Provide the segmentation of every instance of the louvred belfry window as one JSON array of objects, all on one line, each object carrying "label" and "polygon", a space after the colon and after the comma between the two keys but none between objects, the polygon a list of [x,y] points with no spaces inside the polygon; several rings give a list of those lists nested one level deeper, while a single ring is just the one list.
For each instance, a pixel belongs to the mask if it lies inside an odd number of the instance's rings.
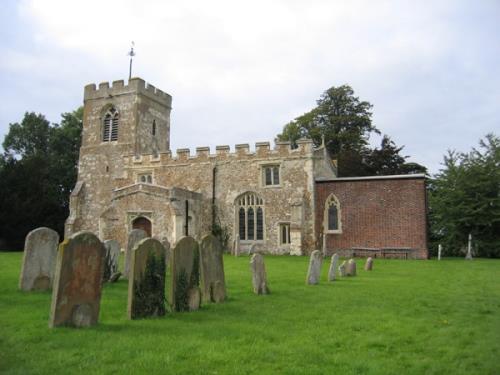
[{"label": "louvred belfry window", "polygon": [[256,193],[245,193],[236,199],[236,216],[238,220],[237,226],[240,240],[247,241],[259,241],[264,239],[264,215],[263,200]]},{"label": "louvred belfry window", "polygon": [[112,106],[106,113],[104,117],[103,132],[103,142],[117,141],[118,139],[119,115],[118,111]]}]

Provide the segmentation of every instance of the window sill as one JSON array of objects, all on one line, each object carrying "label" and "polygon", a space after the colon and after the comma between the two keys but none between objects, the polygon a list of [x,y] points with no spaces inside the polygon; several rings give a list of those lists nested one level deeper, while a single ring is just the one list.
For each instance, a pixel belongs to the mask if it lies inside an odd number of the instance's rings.
[{"label": "window sill", "polygon": [[281,183],[280,185],[264,185],[261,187],[266,188],[280,188],[282,187]]},{"label": "window sill", "polygon": [[342,234],[342,230],[328,230],[323,233],[327,234]]}]

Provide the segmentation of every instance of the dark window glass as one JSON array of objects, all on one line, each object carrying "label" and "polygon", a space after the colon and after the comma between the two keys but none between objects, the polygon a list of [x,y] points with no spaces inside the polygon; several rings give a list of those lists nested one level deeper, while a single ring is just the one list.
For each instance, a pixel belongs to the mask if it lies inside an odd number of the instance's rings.
[{"label": "dark window glass", "polygon": [[265,169],[265,185],[272,185],[272,168],[268,167],[266,168]]},{"label": "dark window glass", "polygon": [[331,205],[328,210],[328,230],[337,230],[338,228],[338,211],[336,205]]},{"label": "dark window glass", "polygon": [[273,185],[279,185],[279,167],[275,166],[272,170],[273,170]]},{"label": "dark window glass", "polygon": [[239,232],[240,240],[244,240],[246,239],[245,222],[245,212],[244,208],[240,208],[239,211]]},{"label": "dark window glass", "polygon": [[256,238],[258,240],[263,240],[263,212],[262,208],[258,207],[257,210],[257,214],[256,221],[257,225]]},{"label": "dark window glass", "polygon": [[153,120],[152,129],[152,135],[155,136],[156,134],[156,124],[155,120]]},{"label": "dark window glass", "polygon": [[247,238],[249,240],[254,240],[254,233],[255,221],[254,212],[253,208],[249,208],[247,214],[247,231],[248,229]]}]

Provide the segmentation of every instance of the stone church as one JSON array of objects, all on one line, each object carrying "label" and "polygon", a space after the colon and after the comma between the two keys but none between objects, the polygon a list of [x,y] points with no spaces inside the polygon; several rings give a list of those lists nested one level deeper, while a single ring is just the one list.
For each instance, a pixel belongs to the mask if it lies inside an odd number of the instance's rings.
[{"label": "stone church", "polygon": [[210,232],[214,224],[229,234],[229,244],[238,237],[243,252],[252,248],[274,254],[306,255],[315,249],[322,249],[327,254],[389,256],[427,258],[425,177],[420,175],[349,178],[337,178],[336,166],[324,147],[315,147],[310,139],[298,140],[298,148],[292,149],[289,142],[255,143],[255,151],[251,153],[249,144],[237,144],[232,151],[228,145],[217,146],[213,154],[208,147],[197,147],[194,155],[187,149],[170,150],[170,116],[172,97],[139,78],[131,78],[126,86],[124,81],[87,85],[84,90],[84,111],[82,141],[79,161],[78,180],[70,198],[70,213],[65,226],[65,237],[82,230],[94,231],[102,240],[115,239],[125,248],[128,232],[134,228],[142,228],[150,235],[174,243],[187,234],[198,239]]}]

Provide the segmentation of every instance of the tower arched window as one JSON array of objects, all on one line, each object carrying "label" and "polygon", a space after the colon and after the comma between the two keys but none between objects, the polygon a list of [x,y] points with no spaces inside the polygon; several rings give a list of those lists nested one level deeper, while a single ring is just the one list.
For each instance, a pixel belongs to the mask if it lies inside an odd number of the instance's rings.
[{"label": "tower arched window", "polygon": [[264,208],[263,199],[254,193],[249,192],[239,196],[236,200],[236,212],[238,233],[241,241],[260,241],[264,239]]},{"label": "tower arched window", "polygon": [[119,114],[117,110],[112,106],[106,113],[104,117],[103,130],[103,142],[117,141],[118,137],[119,118]]},{"label": "tower arched window", "polygon": [[327,199],[325,203],[324,220],[324,233],[341,233],[341,213],[340,204],[337,198],[333,193]]}]

